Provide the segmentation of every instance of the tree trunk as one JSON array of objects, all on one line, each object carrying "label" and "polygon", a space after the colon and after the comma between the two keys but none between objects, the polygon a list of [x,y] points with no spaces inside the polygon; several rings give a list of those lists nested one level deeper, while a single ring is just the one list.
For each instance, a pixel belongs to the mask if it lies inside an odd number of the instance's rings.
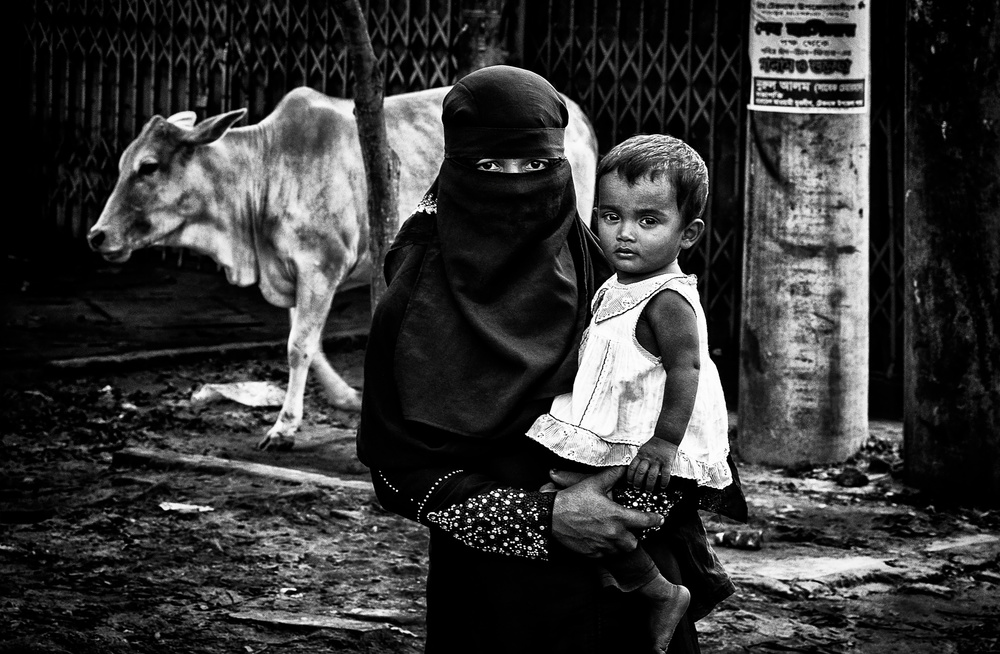
[{"label": "tree trunk", "polygon": [[1000,337],[998,333],[1000,262],[1000,4],[997,0],[957,3],[947,0],[910,0],[907,25],[906,184],[904,335],[904,437],[906,482],[943,497],[969,503],[1000,505]]},{"label": "tree trunk", "polygon": [[738,452],[747,461],[786,466],[839,462],[855,454],[867,437],[868,345],[868,235],[870,126],[868,115],[788,114],[752,111],[748,158],[745,231],[745,258],[740,367]]},{"label": "tree trunk", "polygon": [[371,304],[373,312],[385,289],[383,270],[385,255],[396,227],[398,209],[399,158],[388,144],[383,110],[384,90],[383,76],[378,68],[364,16],[358,0],[336,0],[332,6],[339,19],[346,38],[355,79],[355,113],[367,183],[368,235],[369,252],[372,260]]}]

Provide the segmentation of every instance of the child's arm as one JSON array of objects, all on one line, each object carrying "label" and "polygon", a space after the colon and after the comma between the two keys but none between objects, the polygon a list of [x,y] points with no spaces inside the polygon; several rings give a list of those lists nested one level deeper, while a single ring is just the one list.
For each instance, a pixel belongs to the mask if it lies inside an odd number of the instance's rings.
[{"label": "child's arm", "polygon": [[629,467],[626,478],[634,487],[652,492],[658,487],[665,488],[670,478],[673,462],[689,421],[693,409],[700,376],[700,354],[696,315],[693,308],[679,293],[667,290],[653,297],[644,309],[636,329],[636,337],[640,344],[652,353],[659,355],[666,374],[664,397],[653,438],[643,445]]}]

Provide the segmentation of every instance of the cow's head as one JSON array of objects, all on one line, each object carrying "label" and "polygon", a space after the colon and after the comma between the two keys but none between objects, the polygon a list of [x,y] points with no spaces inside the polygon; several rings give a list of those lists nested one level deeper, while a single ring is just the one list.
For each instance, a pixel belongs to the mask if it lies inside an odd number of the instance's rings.
[{"label": "cow's head", "polygon": [[205,211],[206,192],[203,171],[192,165],[197,149],[220,139],[228,129],[246,114],[246,109],[239,109],[206,120],[196,126],[194,112],[182,112],[167,118],[155,116],[147,122],[139,136],[126,149],[119,162],[119,179],[100,217],[88,234],[88,244],[108,261],[122,262],[128,259],[134,250],[162,242],[189,221],[198,219]]}]

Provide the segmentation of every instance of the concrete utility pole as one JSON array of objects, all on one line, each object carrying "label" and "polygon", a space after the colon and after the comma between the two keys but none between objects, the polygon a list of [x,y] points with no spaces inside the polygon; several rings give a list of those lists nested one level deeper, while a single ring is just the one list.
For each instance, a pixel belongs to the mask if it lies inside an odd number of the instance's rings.
[{"label": "concrete utility pole", "polygon": [[[815,60],[794,57],[790,41],[806,27],[793,16],[784,22],[765,19],[755,12],[757,34],[772,33],[787,50],[769,46],[759,58],[766,73],[754,80],[755,102],[774,102],[784,113],[750,110],[746,197],[742,323],[740,361],[738,454],[747,461],[792,467],[842,461],[856,453],[868,436],[869,250],[869,183],[870,129],[868,113],[795,113],[795,101],[810,101],[817,108],[848,85],[831,76],[831,82],[789,83],[789,74],[812,70]],[[852,60],[852,71],[868,69],[868,61]],[[867,58],[867,40],[861,47]],[[834,95],[823,96],[829,86]]]},{"label": "concrete utility pole", "polygon": [[981,505],[1000,505],[1000,335],[998,331],[1000,268],[1000,0],[978,0],[962,4],[946,0],[910,0],[908,4],[907,46],[905,254],[904,341],[904,424],[905,472],[908,483],[948,499]]}]

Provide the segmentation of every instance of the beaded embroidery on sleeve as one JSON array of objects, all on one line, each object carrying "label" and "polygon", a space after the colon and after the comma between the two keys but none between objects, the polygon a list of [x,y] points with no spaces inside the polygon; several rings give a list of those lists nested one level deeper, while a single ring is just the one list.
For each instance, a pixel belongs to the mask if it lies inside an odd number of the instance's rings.
[{"label": "beaded embroidery on sleeve", "polygon": [[416,207],[416,212],[423,212],[429,214],[437,214],[437,198],[435,193],[430,190],[428,190]]},{"label": "beaded embroidery on sleeve", "polygon": [[477,550],[531,559],[547,560],[551,509],[556,493],[529,492],[511,488],[498,488],[442,510],[428,513],[427,520],[461,542]]}]

